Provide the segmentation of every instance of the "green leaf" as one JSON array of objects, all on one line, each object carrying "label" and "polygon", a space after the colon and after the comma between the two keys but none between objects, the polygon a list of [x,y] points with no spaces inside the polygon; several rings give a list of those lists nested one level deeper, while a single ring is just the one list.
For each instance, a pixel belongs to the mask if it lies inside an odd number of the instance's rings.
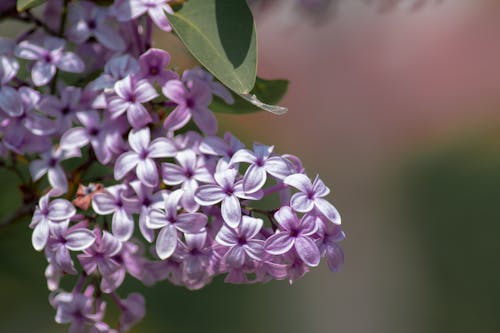
[{"label": "green leaf", "polygon": [[[215,112],[223,113],[242,114],[265,110],[273,113],[280,114],[286,112],[286,108],[275,105],[283,98],[288,88],[289,81],[285,80],[267,80],[257,77],[255,85],[249,94],[245,95],[233,94],[235,100],[235,104],[229,105],[227,104],[219,98],[215,98],[211,104],[210,109]],[[257,100],[251,98],[254,94]]]},{"label": "green leaf", "polygon": [[18,13],[32,8],[40,5],[47,1],[48,0],[17,0],[17,5],[16,5]]},{"label": "green leaf", "polygon": [[255,83],[257,58],[256,53],[256,33],[252,15],[245,0],[189,0],[173,15],[168,14],[168,18],[174,30],[188,49],[199,62],[218,79],[229,88],[238,93],[244,94],[249,93]]}]

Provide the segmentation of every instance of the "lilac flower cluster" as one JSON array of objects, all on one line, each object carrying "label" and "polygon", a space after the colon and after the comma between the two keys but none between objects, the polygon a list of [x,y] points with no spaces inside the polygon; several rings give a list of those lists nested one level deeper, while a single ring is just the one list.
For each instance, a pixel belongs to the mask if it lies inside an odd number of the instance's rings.
[{"label": "lilac flower cluster", "polygon": [[[107,8],[86,1],[72,2],[65,9],[58,34],[49,25],[31,29],[14,40],[2,40],[0,50],[0,156],[13,163],[22,155],[29,164],[29,188],[39,199],[31,221],[33,248],[44,252],[48,265],[45,273],[57,323],[70,324],[70,332],[124,332],[144,316],[144,298],[136,292],[121,299],[116,292],[128,274],[148,286],[163,280],[192,289],[200,289],[221,273],[229,283],[254,283],[277,279],[297,280],[325,256],[331,271],[337,271],[343,262],[343,254],[338,244],[344,237],[339,213],[325,198],[330,192],[318,176],[310,180],[297,156],[275,154],[273,146],[254,144],[250,150],[230,132],[219,138],[217,120],[209,107],[214,95],[231,105],[233,94],[200,67],[187,70],[180,75],[169,69],[170,57],[166,51],[150,47],[153,24],[165,31],[171,31],[165,12],[172,12],[167,0],[119,0]],[[118,328],[110,328],[103,320],[108,302],[115,303],[121,312]],[[61,290],[60,279],[74,275],[75,285],[71,291]],[[93,166],[104,168],[109,174],[92,178],[88,171]],[[47,16],[62,4],[55,0],[46,5]],[[64,73],[78,73],[78,81],[70,81]],[[70,167],[66,160],[79,161],[78,167]]]}]

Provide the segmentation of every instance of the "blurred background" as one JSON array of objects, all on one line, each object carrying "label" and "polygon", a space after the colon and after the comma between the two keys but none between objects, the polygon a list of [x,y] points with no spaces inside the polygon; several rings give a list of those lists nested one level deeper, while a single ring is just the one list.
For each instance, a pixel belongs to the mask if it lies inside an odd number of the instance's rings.
[{"label": "blurred background", "polygon": [[[131,280],[119,293],[138,290],[146,295],[147,317],[132,332],[199,332],[346,332],[350,333],[429,332],[500,332],[500,241],[500,153],[500,3],[490,0],[462,0],[428,1],[416,10],[404,0],[381,10],[374,2],[342,1],[327,17],[317,20],[288,6],[260,10],[257,14],[259,45],[259,74],[265,78],[288,78],[291,82],[289,92],[282,104],[289,107],[288,115],[276,116],[265,112],[242,116],[219,115],[223,130],[231,130],[247,142],[256,141],[275,145],[278,152],[295,154],[301,157],[309,175],[319,174],[332,189],[330,198],[341,213],[347,238],[342,244],[345,254],[345,264],[339,273],[330,273],[325,263],[290,286],[287,281],[276,281],[263,285],[241,286],[225,285],[220,278],[202,290],[193,292],[166,284],[145,288]],[[65,332],[64,328],[53,324],[44,277],[45,261],[42,255],[33,251],[25,224],[0,231],[0,332]],[[16,197],[8,191],[15,180],[1,171],[0,213],[16,206]],[[162,39],[163,47],[170,50],[172,41]]]}]

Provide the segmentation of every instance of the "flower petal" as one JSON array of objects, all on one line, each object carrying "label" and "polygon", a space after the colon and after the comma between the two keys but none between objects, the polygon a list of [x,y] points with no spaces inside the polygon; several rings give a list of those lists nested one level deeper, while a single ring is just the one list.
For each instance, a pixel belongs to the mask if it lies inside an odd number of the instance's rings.
[{"label": "flower petal", "polygon": [[118,209],[114,214],[112,220],[112,232],[115,237],[119,240],[123,242],[129,240],[132,235],[134,228],[134,221],[131,214],[127,213],[124,209]]},{"label": "flower petal", "polygon": [[47,242],[49,234],[49,229],[48,222],[44,219],[37,225],[33,231],[32,238],[32,244],[35,250],[37,251],[41,251],[45,246]]},{"label": "flower petal", "polygon": [[221,201],[225,198],[225,194],[219,186],[208,184],[210,185],[204,185],[199,187],[195,192],[195,201],[199,204],[203,206],[210,206],[215,204]]},{"label": "flower petal", "polygon": [[309,198],[306,194],[302,192],[299,192],[294,194],[291,198],[290,203],[291,207],[298,212],[306,213],[311,211],[314,207],[314,201]]},{"label": "flower petal", "polygon": [[265,251],[270,254],[274,255],[278,255],[286,253],[293,247],[295,239],[289,236],[289,234],[285,232],[278,232],[267,239],[265,243]]},{"label": "flower petal", "polygon": [[154,187],[158,186],[159,180],[158,172],[156,163],[151,159],[147,158],[138,162],[136,171],[138,179],[142,181],[145,186]]},{"label": "flower petal", "polygon": [[238,199],[235,195],[230,195],[232,196],[227,196],[223,199],[221,207],[221,213],[224,220],[230,227],[236,228],[240,224],[241,218],[241,208],[240,203]]},{"label": "flower petal", "polygon": [[318,265],[320,261],[320,253],[318,248],[314,241],[308,237],[298,237],[295,241],[295,248],[298,254],[302,261],[308,265],[314,267]]},{"label": "flower petal", "polygon": [[115,164],[114,171],[114,176],[117,180],[121,179],[129,172],[138,165],[139,161],[139,158],[136,152],[127,152],[122,154],[118,157],[118,158]]},{"label": "flower petal", "polygon": [[159,258],[163,260],[169,258],[174,252],[177,246],[177,233],[176,228],[172,225],[168,225],[162,229],[159,233],[156,242],[156,251]]},{"label": "flower petal", "polygon": [[96,239],[94,233],[87,229],[80,228],[82,229],[77,229],[71,232],[65,237],[66,241],[65,245],[69,250],[76,251],[81,251],[86,249],[92,245]]},{"label": "flower petal", "polygon": [[284,183],[288,185],[292,186],[296,188],[300,191],[306,193],[312,191],[312,184],[310,180],[306,175],[302,174],[298,173],[300,174],[295,174],[288,176],[284,179]]},{"label": "flower petal", "polygon": [[333,205],[331,203],[324,199],[320,198],[315,198],[314,203],[316,207],[322,214],[323,215],[332,222],[339,225],[341,224],[341,219],[340,215]]}]

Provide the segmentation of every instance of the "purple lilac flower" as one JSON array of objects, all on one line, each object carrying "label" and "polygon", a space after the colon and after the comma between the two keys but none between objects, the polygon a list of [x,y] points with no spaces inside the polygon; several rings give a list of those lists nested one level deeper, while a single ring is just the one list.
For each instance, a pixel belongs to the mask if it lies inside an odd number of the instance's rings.
[{"label": "purple lilac flower", "polygon": [[30,226],[33,230],[32,239],[32,243],[35,250],[40,251],[44,248],[48,240],[50,230],[54,224],[63,223],[67,223],[71,217],[75,215],[76,210],[70,202],[64,199],[57,199],[50,201],[50,196],[54,194],[50,192],[40,198],[39,203],[35,210]]},{"label": "purple lilac flower", "polygon": [[294,248],[301,260],[309,266],[318,266],[320,259],[320,253],[318,248],[311,236],[316,232],[318,227],[316,221],[317,217],[309,214],[304,215],[300,221],[290,207],[285,206],[275,213],[274,217],[280,226],[280,230],[266,240],[265,247],[266,252],[273,255],[279,255],[287,253]]},{"label": "purple lilac flower", "polygon": [[79,150],[66,150],[59,148],[41,154],[41,159],[32,161],[29,167],[32,179],[36,181],[47,173],[49,182],[54,189],[57,190],[58,194],[66,193],[68,189],[68,183],[65,171],[59,163],[67,159],[81,156]]},{"label": "purple lilac flower", "polygon": [[120,300],[120,304],[122,308],[122,313],[119,320],[120,327],[123,331],[127,331],[144,317],[145,313],[145,302],[144,298],[141,294],[137,293],[130,293],[126,299]]},{"label": "purple lilac flower", "polygon": [[56,72],[56,67],[65,72],[81,73],[84,69],[84,63],[75,53],[63,51],[65,45],[65,41],[61,39],[52,37],[46,37],[44,43],[44,48],[29,41],[23,41],[19,43],[15,51],[16,55],[20,58],[35,61],[31,74],[33,83],[37,86],[42,86],[46,84],[52,79]]},{"label": "purple lilac flower", "polygon": [[16,90],[8,85],[11,81],[16,75],[19,69],[19,64],[16,60],[6,56],[0,54],[0,108],[6,113],[11,116],[19,116],[22,112],[20,105],[16,103],[12,100],[17,97]]},{"label": "purple lilac flower", "polygon": [[137,80],[129,76],[115,83],[114,88],[116,95],[110,98],[108,105],[108,111],[112,114],[112,118],[117,118],[126,112],[129,123],[136,129],[140,128],[152,121],[152,119],[147,110],[142,104],[152,100],[158,96],[158,94],[151,84],[146,80]]},{"label": "purple lilac flower", "polygon": [[94,233],[96,238],[94,243],[88,248],[83,251],[83,253],[77,256],[85,272],[90,275],[97,269],[103,276],[110,276],[122,267],[113,257],[117,255],[122,249],[122,244],[119,239],[106,231],[101,231],[95,228]]},{"label": "purple lilac flower", "polygon": [[132,199],[124,200],[124,194],[127,189],[126,185],[120,184],[122,185],[116,185],[105,188],[105,191],[94,195],[92,201],[92,207],[97,214],[104,215],[113,214],[112,221],[112,234],[118,239],[122,241],[127,241],[132,235],[134,228],[134,222],[132,214],[137,211],[138,203]]},{"label": "purple lilac flower", "polygon": [[174,79],[178,79],[178,75],[174,72],[166,69],[166,67],[170,61],[170,55],[165,51],[160,49],[152,48],[146,52],[139,57],[139,61],[140,71],[138,75],[142,79],[147,79],[150,83],[158,82],[160,86],[164,86],[167,81]]},{"label": "purple lilac flower", "polygon": [[139,130],[131,130],[128,141],[132,151],[126,152],[119,156],[115,164],[114,173],[116,180],[122,179],[128,172],[135,168],[137,177],[147,186],[152,187],[156,187],[159,183],[159,179],[157,167],[154,158],[170,157],[175,155],[176,151],[175,147],[169,139],[162,137],[156,139],[150,142],[150,129],[146,127]]},{"label": "purple lilac flower", "polygon": [[160,259],[164,259],[169,258],[177,248],[178,238],[177,230],[186,234],[198,233],[207,224],[207,216],[201,213],[184,213],[178,214],[178,204],[183,194],[183,190],[177,190],[167,195],[164,204],[164,210],[153,208],[150,213],[149,223],[148,227],[152,229],[161,229],[156,240],[156,252]]},{"label": "purple lilac flower", "polygon": [[[36,111],[40,100],[40,92],[27,87],[22,87],[17,91],[14,90],[14,94],[3,100],[4,104],[3,107],[9,108],[10,112],[9,123],[4,132],[4,144],[11,150],[19,153],[23,153],[23,146],[30,137],[34,136],[39,137],[51,135],[55,132],[55,124],[53,120]],[[14,109],[16,113],[12,112]]]},{"label": "purple lilac flower", "polygon": [[149,216],[151,209],[156,208],[161,208],[167,193],[164,189],[155,193],[153,187],[149,187],[143,184],[139,181],[134,181],[129,183],[129,184],[134,190],[137,195],[137,200],[140,206],[139,226],[141,233],[147,241],[152,242],[154,238],[154,232],[146,226],[150,225],[149,224]]},{"label": "purple lilac flower", "polygon": [[83,43],[93,36],[100,44],[114,51],[120,51],[124,50],[126,46],[124,41],[116,29],[112,28],[110,17],[107,10],[103,8],[86,1],[82,1],[76,4],[71,3],[69,7],[67,30],[67,35],[69,39],[79,44]]},{"label": "purple lilac flower", "polygon": [[213,94],[219,97],[224,100],[228,104],[234,104],[234,98],[230,92],[225,86],[218,82],[214,81],[213,77],[209,72],[205,71],[199,67],[196,67],[191,69],[183,71],[182,80],[186,82],[194,80],[198,80],[203,82],[207,84]]},{"label": "purple lilac flower", "polygon": [[181,188],[184,192],[181,200],[181,204],[183,208],[190,212],[196,211],[199,207],[194,198],[195,192],[199,185],[199,182],[209,183],[213,182],[213,178],[206,166],[202,157],[198,156],[191,150],[184,150],[179,152],[174,156],[178,164],[166,163],[162,163],[162,168],[163,182],[168,185],[182,185]]},{"label": "purple lilac flower", "polygon": [[95,80],[89,85],[90,89],[95,90],[108,89],[112,88],[117,81],[121,80],[130,75],[139,71],[139,66],[137,60],[128,54],[117,56],[110,59],[106,64],[104,68],[104,73]]},{"label": "purple lilac flower", "polygon": [[214,115],[208,107],[212,99],[212,95],[207,85],[200,81],[189,81],[186,87],[183,82],[179,80],[170,80],[162,88],[163,94],[172,101],[176,103],[177,107],[169,114],[164,123],[164,127],[170,131],[174,131],[184,127],[192,117],[196,125],[207,135],[214,135],[217,131],[217,121]]},{"label": "purple lilac flower", "polygon": [[80,88],[69,86],[60,90],[60,99],[52,95],[44,96],[40,102],[39,107],[40,111],[57,119],[58,123],[57,129],[61,132],[63,132],[67,129],[71,128],[77,112],[83,111],[87,112],[87,108],[81,103],[82,92]]},{"label": "purple lilac flower", "polygon": [[216,237],[216,242],[228,248],[223,260],[232,267],[237,268],[243,266],[247,258],[259,261],[261,260],[264,254],[264,241],[256,237],[263,226],[263,220],[258,218],[254,218],[247,216],[243,216],[238,228],[234,229],[227,226],[222,227]]},{"label": "purple lilac flower", "polygon": [[51,235],[48,241],[46,250],[54,254],[54,263],[57,264],[57,267],[66,273],[76,274],[77,273],[74,267],[69,251],[81,251],[91,246],[95,240],[95,236],[91,231],[86,228],[86,224],[81,225],[77,224],[69,229],[69,220],[68,220],[52,225],[50,229]]},{"label": "purple lilac flower", "polygon": [[68,332],[84,332],[88,331],[88,328],[94,325],[104,317],[104,302],[96,308],[94,299],[92,297],[93,287],[89,287],[84,294],[73,292],[74,293],[61,292],[54,297],[51,303],[57,310],[55,321],[60,324],[71,324],[69,328]]},{"label": "purple lilac flower", "polygon": [[321,241],[319,247],[320,251],[322,255],[326,255],[327,261],[329,268],[332,272],[336,272],[340,270],[340,268],[344,261],[344,256],[343,251],[339,245],[338,242],[342,241],[345,237],[344,233],[341,229],[339,225],[330,223],[321,223],[320,226]]},{"label": "purple lilac flower", "polygon": [[98,112],[93,110],[85,112],[79,112],[75,115],[83,127],[74,127],[65,132],[61,138],[60,145],[63,149],[78,149],[84,147],[90,143],[95,153],[97,158],[102,164],[106,164],[111,160],[113,153],[109,141],[113,140],[116,129],[114,122],[108,119],[101,120]]},{"label": "purple lilac flower", "polygon": [[254,192],[261,188],[266,182],[268,173],[278,179],[282,180],[291,173],[291,168],[289,163],[284,158],[277,156],[271,156],[274,147],[260,144],[254,144],[254,152],[244,149],[237,151],[231,159],[231,163],[238,163],[243,162],[250,163],[250,165],[246,171],[243,180],[243,189],[247,192]]},{"label": "purple lilac flower", "polygon": [[204,206],[210,206],[222,202],[221,207],[221,211],[223,219],[230,227],[235,228],[238,226],[241,220],[241,208],[239,198],[243,199],[258,200],[262,198],[263,194],[261,190],[251,193],[244,192],[243,187],[243,180],[237,180],[237,171],[233,169],[228,169],[217,172],[214,174],[215,184],[201,185],[195,192],[195,199],[198,204]]},{"label": "purple lilac flower", "polygon": [[326,196],[330,193],[329,187],[328,189],[317,175],[315,179],[311,184],[311,180],[304,174],[295,174],[287,177],[284,181],[285,184],[292,186],[299,190],[299,192],[294,194],[291,198],[290,204],[293,209],[299,212],[306,213],[310,212],[315,208],[324,216],[332,222],[336,224],[341,224],[341,220],[340,215],[334,207],[326,200],[322,198]]},{"label": "purple lilac flower", "polygon": [[168,32],[172,30],[167,18],[166,13],[172,14],[174,13],[171,7],[166,3],[170,0],[116,0],[113,6],[114,13],[119,21],[128,21],[136,18],[147,12],[149,16],[158,27],[163,30]]},{"label": "purple lilac flower", "polygon": [[212,252],[210,244],[208,240],[207,233],[205,229],[200,232],[191,234],[185,234],[185,244],[182,242],[179,243],[182,249],[180,257],[182,258],[182,279],[187,287],[190,289],[198,289],[202,287],[210,281],[210,276],[214,273],[211,266]]}]

